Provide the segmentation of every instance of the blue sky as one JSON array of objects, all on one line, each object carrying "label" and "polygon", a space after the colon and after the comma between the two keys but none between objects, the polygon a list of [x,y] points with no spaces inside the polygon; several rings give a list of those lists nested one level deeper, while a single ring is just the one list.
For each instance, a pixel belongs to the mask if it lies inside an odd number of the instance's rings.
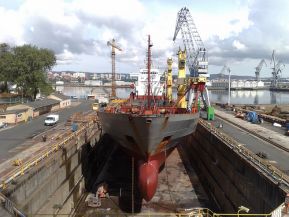
[{"label": "blue sky", "polygon": [[0,42],[5,42],[15,46],[29,43],[52,49],[57,55],[58,63],[54,70],[68,70],[98,72],[111,72],[110,48],[105,44],[110,39],[115,38],[124,51],[116,53],[116,72],[128,73],[137,71],[144,66],[147,36],[149,33],[154,44],[153,51],[154,65],[164,70],[167,57],[173,57],[176,70],[176,53],[179,46],[183,47],[180,34],[175,44],[172,40],[178,10],[185,6],[189,9],[209,55],[209,73],[219,73],[225,63],[231,68],[232,74],[245,75],[254,75],[255,68],[263,57],[269,66],[262,69],[261,76],[271,76],[270,61],[272,50],[276,50],[277,58],[284,63],[283,77],[289,77],[288,63],[289,59],[289,18],[287,14],[289,10],[289,2],[285,0],[224,0],[220,1],[210,0],[193,0],[189,1],[179,0],[158,0],[109,0],[103,1],[95,0],[0,0]]}]

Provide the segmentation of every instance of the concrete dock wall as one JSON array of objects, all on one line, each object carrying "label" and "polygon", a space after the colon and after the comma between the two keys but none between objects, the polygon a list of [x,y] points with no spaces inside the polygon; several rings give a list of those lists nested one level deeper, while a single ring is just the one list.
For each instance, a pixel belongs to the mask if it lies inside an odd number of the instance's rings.
[{"label": "concrete dock wall", "polygon": [[235,213],[241,205],[250,208],[250,213],[269,213],[283,202],[284,202],[285,192],[274,180],[267,176],[252,163],[245,159],[216,136],[203,126],[199,124],[195,133],[187,138],[183,147],[185,151],[190,156],[190,163],[198,173],[200,179],[212,200],[216,203],[220,210],[229,213]]},{"label": "concrete dock wall", "polygon": [[81,153],[83,144],[89,145],[97,141],[99,136],[97,132],[94,136],[90,134],[90,138],[88,140],[87,133],[79,135],[76,139],[72,140],[65,146],[48,158],[42,161],[37,165],[30,169],[29,172],[20,177],[5,190],[4,194],[15,203],[17,208],[29,216],[36,216],[42,214],[68,214],[72,212],[81,196],[84,188],[84,182],[82,174],[81,159]]}]

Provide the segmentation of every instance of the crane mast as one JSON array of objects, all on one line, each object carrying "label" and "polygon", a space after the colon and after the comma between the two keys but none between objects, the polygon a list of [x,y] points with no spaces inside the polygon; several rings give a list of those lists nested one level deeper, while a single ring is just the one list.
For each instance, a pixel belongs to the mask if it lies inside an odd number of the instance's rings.
[{"label": "crane mast", "polygon": [[258,81],[260,81],[260,71],[261,71],[264,64],[267,66],[267,65],[264,59],[263,58],[255,69],[256,69],[255,73],[257,82]]},{"label": "crane mast", "polygon": [[112,69],[112,89],[111,98],[115,98],[116,96],[116,92],[115,75],[115,49],[120,50],[118,51],[122,51],[122,49],[118,46],[116,45],[115,40],[116,39],[112,39],[112,40],[107,42],[108,47],[109,46],[111,46],[112,50],[111,51]]},{"label": "crane mast", "polygon": [[195,24],[190,14],[189,10],[185,7],[178,12],[175,31],[173,41],[175,41],[178,34],[181,29],[182,38],[187,55],[187,64],[190,72],[190,76],[193,77],[206,76],[208,72],[208,66],[207,53],[202,40],[198,32]]},{"label": "crane mast", "polygon": [[279,78],[281,75],[282,71],[285,66],[281,61],[277,60],[275,55],[275,51],[274,49],[272,55],[271,64],[273,65],[272,67],[272,71],[273,69],[272,74],[273,78],[271,83],[271,87],[275,88],[278,87]]}]

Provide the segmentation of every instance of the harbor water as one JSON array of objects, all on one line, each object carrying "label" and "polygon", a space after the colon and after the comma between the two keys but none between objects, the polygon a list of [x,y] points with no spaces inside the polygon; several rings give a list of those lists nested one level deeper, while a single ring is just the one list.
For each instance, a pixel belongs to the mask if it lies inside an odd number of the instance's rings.
[{"label": "harbor water", "polygon": [[[283,92],[264,90],[232,90],[230,96],[230,103],[233,104],[289,104],[289,92]],[[87,98],[87,95],[90,95],[95,88],[89,87],[77,87],[57,86],[55,90],[60,91],[65,95],[76,98]],[[224,90],[210,90],[209,93],[210,101],[213,103],[228,103],[228,91]],[[117,96],[121,98],[127,98],[131,92],[131,88],[117,88]],[[176,90],[174,90],[174,94],[176,97]],[[106,89],[110,92],[110,87]],[[95,87],[98,88],[100,87]]]}]

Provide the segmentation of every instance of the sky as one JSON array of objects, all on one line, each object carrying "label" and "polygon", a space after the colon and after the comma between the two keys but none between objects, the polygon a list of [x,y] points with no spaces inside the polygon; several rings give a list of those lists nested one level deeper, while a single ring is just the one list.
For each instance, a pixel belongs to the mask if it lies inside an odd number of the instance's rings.
[{"label": "sky", "polygon": [[209,64],[209,73],[214,74],[219,73],[225,64],[231,69],[231,74],[238,75],[255,75],[255,68],[263,57],[267,63],[260,72],[262,78],[271,76],[271,59],[272,51],[275,50],[277,59],[285,65],[281,77],[289,77],[289,0],[193,0],[189,1],[181,0],[85,0],[0,0],[0,43],[7,43],[13,46],[28,44],[32,44],[36,46],[53,50],[57,57],[57,65],[52,69],[56,71],[105,72],[111,72],[111,49],[106,42],[114,38],[122,51],[116,51],[116,72],[123,73],[129,73],[136,72],[145,66],[144,60],[146,55],[147,37],[150,33],[153,44],[152,50],[154,66],[165,70],[167,57],[172,57],[174,62],[173,67],[176,72],[177,66],[177,52],[179,47],[184,48],[180,32],[175,43],[172,39],[175,29],[177,14],[182,7],[188,8],[203,42],[208,52]]}]

